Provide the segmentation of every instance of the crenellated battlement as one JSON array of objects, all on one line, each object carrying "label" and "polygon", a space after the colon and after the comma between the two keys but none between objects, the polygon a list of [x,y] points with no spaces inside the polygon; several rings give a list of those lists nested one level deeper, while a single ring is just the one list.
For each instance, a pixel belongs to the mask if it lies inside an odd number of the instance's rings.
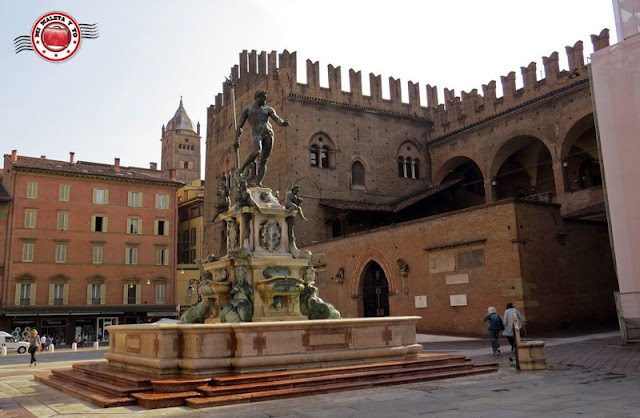
[{"label": "crenellated battlement", "polygon": [[[297,70],[297,53],[284,50],[280,55],[275,50],[270,53],[244,50],[240,53],[239,64],[231,68],[231,73],[236,80],[236,96],[252,93],[257,88],[274,88],[274,83],[278,84],[278,90],[282,89],[286,96],[297,98],[308,98],[315,101],[370,110],[379,110],[385,113],[408,116],[414,118],[430,119],[430,112],[428,108],[420,105],[419,84],[408,81],[408,100],[402,98],[402,80],[389,77],[390,99],[382,98],[382,76],[369,73],[370,95],[363,95],[362,72],[348,69],[349,83],[349,91],[343,91],[341,67],[336,67],[330,64],[327,66],[328,76],[328,87],[320,86],[320,63],[306,60],[306,83],[298,83]],[[223,83],[222,93],[216,96],[212,111],[216,112],[230,102],[230,87]]]},{"label": "crenellated battlement", "polygon": [[[443,89],[444,103],[439,104],[437,86],[426,85],[426,95],[429,108],[436,109],[433,113],[433,129],[432,138],[437,138],[451,133],[522,106],[549,95],[555,92],[586,85],[589,77],[585,64],[583,41],[578,41],[572,46],[565,47],[568,63],[568,70],[560,71],[558,52],[554,52],[547,57],[542,57],[544,69],[544,78],[538,79],[537,63],[532,62],[525,67],[519,67],[522,79],[522,88],[516,88],[516,72],[512,71],[500,78],[503,93],[501,97],[497,97],[495,79],[482,86],[482,94],[478,94],[476,89],[469,92],[462,91],[458,97],[454,91],[447,88]],[[609,29],[603,29],[599,35],[590,35],[594,51],[607,47],[609,43]]]},{"label": "crenellated battlement", "polygon": [[[443,103],[439,103],[438,87],[426,84],[426,107],[420,103],[420,87],[418,83],[408,82],[408,98],[402,98],[402,80],[389,76],[389,99],[382,98],[382,76],[369,73],[369,95],[363,94],[362,73],[353,69],[348,70],[349,91],[342,91],[341,67],[328,64],[328,87],[320,86],[320,63],[306,60],[306,83],[297,82],[297,54],[286,50],[279,54],[275,50],[270,53],[244,50],[240,53],[239,64],[231,67],[231,73],[237,81],[236,93],[238,97],[253,92],[257,87],[282,91],[285,96],[299,99],[304,98],[318,102],[370,110],[428,120],[432,120],[435,137],[447,134],[486,119],[573,85],[578,85],[588,79],[588,71],[584,70],[585,64],[583,42],[579,41],[565,48],[569,70],[560,71],[558,52],[554,52],[547,57],[542,57],[545,78],[537,79],[537,65],[534,61],[520,68],[522,87],[517,89],[515,70],[500,78],[503,93],[501,97],[497,96],[495,79],[483,85],[481,94],[476,88],[468,92],[462,91],[458,97],[453,89],[443,88]],[[230,87],[223,83],[223,92],[217,95],[211,110],[217,112],[230,102]],[[609,43],[609,29],[603,29],[600,34],[590,36],[594,51],[607,47]]]}]

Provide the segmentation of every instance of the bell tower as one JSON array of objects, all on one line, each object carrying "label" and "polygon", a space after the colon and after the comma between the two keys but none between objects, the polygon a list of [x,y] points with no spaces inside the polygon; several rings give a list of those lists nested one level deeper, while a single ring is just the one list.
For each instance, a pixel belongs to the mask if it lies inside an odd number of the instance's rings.
[{"label": "bell tower", "polygon": [[161,169],[163,178],[170,178],[170,169],[176,169],[176,180],[187,183],[201,178],[201,167],[200,126],[199,121],[195,130],[191,120],[188,116],[181,97],[179,106],[174,115],[168,122],[166,126],[162,125],[162,146]]}]

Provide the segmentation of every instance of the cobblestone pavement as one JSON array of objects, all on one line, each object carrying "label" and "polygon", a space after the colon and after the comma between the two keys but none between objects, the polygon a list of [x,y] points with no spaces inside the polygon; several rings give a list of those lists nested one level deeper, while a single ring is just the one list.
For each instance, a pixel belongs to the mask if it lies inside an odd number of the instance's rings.
[{"label": "cobblestone pavement", "polygon": [[[137,407],[121,407],[104,409],[78,400],[34,381],[31,372],[6,366],[0,367],[0,417],[85,417],[103,415],[114,417],[146,416],[235,417],[446,417],[565,417],[575,416],[604,417],[639,417],[640,411],[640,345],[621,345],[618,331],[580,336],[547,338],[545,351],[550,369],[545,371],[527,372],[517,371],[509,360],[508,345],[502,347],[508,351],[496,356],[491,355],[488,341],[466,338],[420,335],[419,340],[428,352],[446,352],[463,354],[477,361],[491,360],[500,362],[500,369],[497,373],[461,378],[311,396],[300,398],[194,410],[186,407],[147,410]],[[69,366],[72,362],[61,362],[39,366],[40,372],[49,369]]]}]

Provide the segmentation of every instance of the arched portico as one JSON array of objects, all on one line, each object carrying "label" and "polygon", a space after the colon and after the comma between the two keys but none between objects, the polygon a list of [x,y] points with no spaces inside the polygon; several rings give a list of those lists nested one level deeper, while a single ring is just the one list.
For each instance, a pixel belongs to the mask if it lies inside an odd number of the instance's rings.
[{"label": "arched portico", "polygon": [[487,200],[498,200],[506,198],[524,198],[547,201],[551,201],[556,191],[552,156],[547,146],[538,138],[526,135],[522,135],[513,138],[504,144],[495,155],[491,168],[491,190],[487,194]]},{"label": "arched portico", "polygon": [[569,130],[563,140],[561,151],[561,155],[564,178],[564,192],[574,192],[593,187],[602,186],[602,179],[600,171],[600,163],[601,159],[598,150],[594,119],[593,114],[589,114],[576,122]]},{"label": "arched portico", "polygon": [[434,184],[437,185],[450,181],[457,180],[461,180],[460,195],[457,199],[467,201],[462,206],[471,206],[485,203],[485,180],[482,171],[476,162],[471,158],[464,156],[456,156],[446,161],[438,170],[434,178]]}]

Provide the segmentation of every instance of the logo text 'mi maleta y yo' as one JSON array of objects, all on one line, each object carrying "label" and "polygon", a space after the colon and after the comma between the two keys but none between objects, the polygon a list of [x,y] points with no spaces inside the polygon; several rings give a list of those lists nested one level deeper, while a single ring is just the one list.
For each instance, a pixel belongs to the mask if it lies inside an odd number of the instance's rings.
[{"label": "logo text 'mi maleta y yo'", "polygon": [[30,36],[25,35],[14,38],[14,45],[17,53],[28,50],[33,50],[41,57],[46,60],[52,62],[61,62],[70,58],[79,50],[82,39],[94,39],[99,36],[97,24],[78,24],[76,20],[67,13],[59,12],[49,12],[37,19],[32,28]]}]

